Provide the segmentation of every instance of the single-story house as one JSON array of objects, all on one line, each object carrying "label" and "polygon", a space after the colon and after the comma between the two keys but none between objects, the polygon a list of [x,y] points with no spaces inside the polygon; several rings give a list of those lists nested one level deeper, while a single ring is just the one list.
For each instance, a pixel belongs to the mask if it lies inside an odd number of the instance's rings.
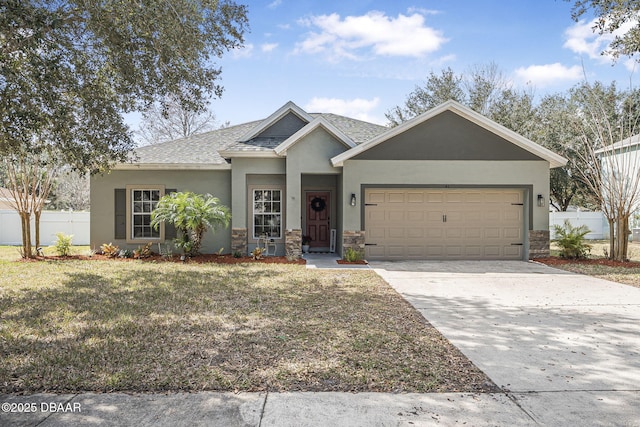
[{"label": "single-story house", "polygon": [[155,231],[149,226],[151,212],[160,196],[176,190],[213,194],[232,210],[231,228],[208,234],[203,250],[248,253],[266,236],[279,255],[300,255],[302,236],[310,236],[311,251],[334,251],[341,255],[348,247],[364,250],[367,259],[526,259],[549,254],[549,214],[545,202],[549,197],[549,169],[566,164],[564,158],[456,102],[449,101],[393,129],[334,114],[309,113],[290,101],[265,119],[220,129],[184,139],[138,148],[133,162],[118,165],[109,173],[91,178],[91,245],[97,248],[107,242],[130,248],[149,242],[168,242],[176,233],[167,225]]}]

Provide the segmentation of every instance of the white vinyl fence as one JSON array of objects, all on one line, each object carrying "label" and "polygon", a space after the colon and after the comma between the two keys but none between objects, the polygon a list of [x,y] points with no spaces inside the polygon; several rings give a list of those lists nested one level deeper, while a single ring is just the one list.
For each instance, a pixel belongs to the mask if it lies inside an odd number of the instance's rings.
[{"label": "white vinyl fence", "polygon": [[[73,245],[88,245],[90,241],[90,212],[43,211],[40,220],[40,233],[41,245],[46,246],[54,244],[56,240],[56,233],[61,232],[68,235],[73,235]],[[0,210],[0,245],[18,245],[22,244],[21,223],[20,218],[16,211],[12,210]],[[33,216],[32,217],[32,240],[35,236],[35,228]]]},{"label": "white vinyl fence", "polygon": [[602,212],[578,212],[550,212],[549,224],[550,226],[551,239],[555,238],[554,225],[564,226],[565,220],[569,220],[572,226],[578,227],[577,226],[585,225],[592,231],[586,235],[586,239],[592,239],[597,240],[609,238],[609,228],[607,220]]}]

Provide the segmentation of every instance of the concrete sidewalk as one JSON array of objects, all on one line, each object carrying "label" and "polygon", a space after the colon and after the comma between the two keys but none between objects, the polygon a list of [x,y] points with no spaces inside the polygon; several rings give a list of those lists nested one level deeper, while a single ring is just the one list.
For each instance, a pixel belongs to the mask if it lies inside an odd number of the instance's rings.
[{"label": "concrete sidewalk", "polygon": [[[489,425],[520,426],[535,425],[531,419],[523,412],[504,394],[481,394],[477,395],[456,393],[437,394],[327,393],[246,393],[239,394],[203,392],[197,393],[128,395],[119,393],[107,394],[4,396],[0,396],[0,401],[25,405],[35,403],[38,410],[30,413],[0,413],[0,426],[15,426],[64,427],[77,425],[94,426],[271,426],[293,427],[304,426],[396,426],[457,425],[478,426]],[[43,402],[45,406],[58,405],[59,412],[48,412],[39,410]],[[66,413],[62,412],[66,406],[70,411]]]}]

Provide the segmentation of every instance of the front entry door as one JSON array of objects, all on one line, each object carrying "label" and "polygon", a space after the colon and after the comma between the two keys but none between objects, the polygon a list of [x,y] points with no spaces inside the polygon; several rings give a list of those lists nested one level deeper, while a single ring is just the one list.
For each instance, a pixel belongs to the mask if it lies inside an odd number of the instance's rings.
[{"label": "front entry door", "polygon": [[324,248],[329,249],[330,243],[330,192],[325,191],[306,192],[306,235],[311,237],[310,247],[315,248]]}]

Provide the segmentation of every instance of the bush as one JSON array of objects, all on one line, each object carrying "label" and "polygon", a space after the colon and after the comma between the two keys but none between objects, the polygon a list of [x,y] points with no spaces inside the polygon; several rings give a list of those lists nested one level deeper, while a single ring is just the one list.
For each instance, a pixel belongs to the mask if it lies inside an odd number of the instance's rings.
[{"label": "bush", "polygon": [[60,232],[56,234],[57,238],[56,242],[54,246],[57,254],[62,257],[70,256],[71,252],[72,241],[73,235],[66,235]]},{"label": "bush", "polygon": [[362,251],[354,249],[350,247],[346,249],[344,256],[344,260],[348,262],[358,262],[362,260],[363,256]]},{"label": "bush", "polygon": [[556,237],[553,241],[561,248],[560,257],[570,259],[577,259],[586,258],[590,253],[591,245],[585,242],[585,237],[591,230],[585,225],[577,227],[572,226],[569,220],[565,220],[564,226],[554,225],[554,229]]},{"label": "bush", "polygon": [[120,250],[118,246],[114,245],[111,243],[108,244],[104,243],[106,244],[101,245],[101,250],[104,255],[113,258],[119,255]]}]

